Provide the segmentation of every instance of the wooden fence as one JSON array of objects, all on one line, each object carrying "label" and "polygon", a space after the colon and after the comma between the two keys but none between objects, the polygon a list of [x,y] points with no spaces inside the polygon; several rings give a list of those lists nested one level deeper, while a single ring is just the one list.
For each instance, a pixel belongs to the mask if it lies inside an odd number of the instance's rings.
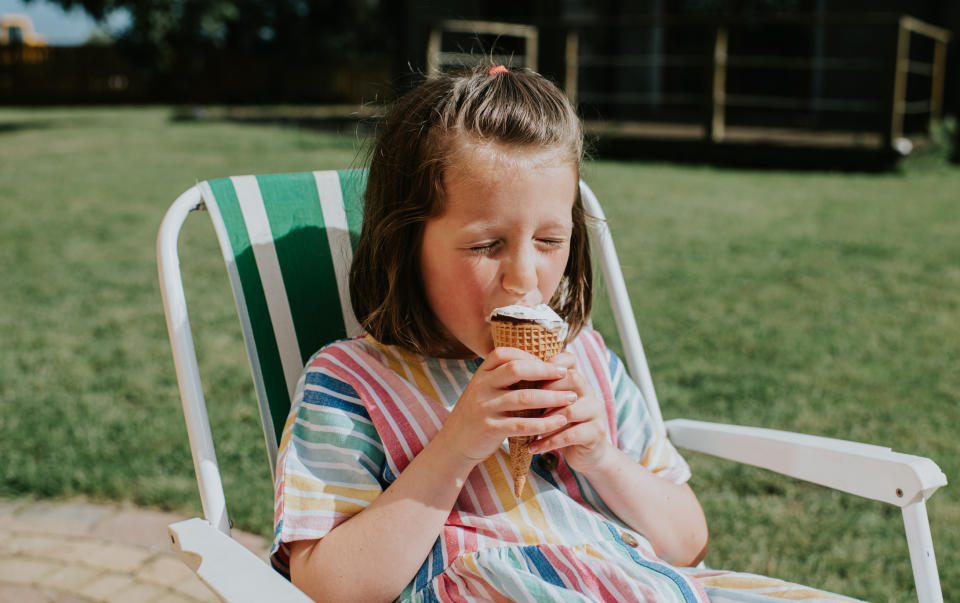
[{"label": "wooden fence", "polygon": [[908,16],[832,15],[712,22],[690,18],[637,18],[617,21],[585,20],[566,25],[564,88],[588,118],[588,127],[596,132],[630,136],[704,140],[712,143],[777,141],[798,145],[904,148],[906,139],[925,136],[931,122],[942,115],[949,32]]}]

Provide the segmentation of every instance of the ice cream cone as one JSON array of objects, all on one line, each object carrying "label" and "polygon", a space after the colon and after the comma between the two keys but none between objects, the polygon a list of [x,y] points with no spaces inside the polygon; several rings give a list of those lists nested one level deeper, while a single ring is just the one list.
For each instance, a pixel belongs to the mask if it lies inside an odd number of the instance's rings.
[{"label": "ice cream cone", "polygon": [[[528,352],[546,362],[562,350],[563,343],[562,336],[532,321],[498,320],[495,312],[491,319],[491,326],[493,342],[496,347],[514,347]],[[528,446],[537,438],[534,436],[517,436],[508,438],[511,473],[514,481],[514,493],[519,497],[525,485],[532,457]],[[515,416],[528,417],[539,416],[544,412],[541,408],[514,412]],[[536,382],[520,382],[514,385],[514,389],[537,388]]]},{"label": "ice cream cone", "polygon": [[544,361],[548,361],[561,350],[563,343],[556,333],[545,328],[538,324],[531,322],[511,322],[493,319],[491,323],[492,333],[494,345],[498,347],[514,347],[528,352]]}]

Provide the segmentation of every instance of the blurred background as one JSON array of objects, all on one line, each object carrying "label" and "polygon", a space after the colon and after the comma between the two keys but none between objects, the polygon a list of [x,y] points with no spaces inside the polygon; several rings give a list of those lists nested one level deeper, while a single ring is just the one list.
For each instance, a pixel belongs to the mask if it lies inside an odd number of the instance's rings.
[{"label": "blurred background", "polygon": [[[958,112],[957,44],[948,43],[960,20],[960,6],[947,0],[865,2],[861,0],[718,0],[579,2],[305,1],[235,1],[149,2],[114,0],[6,0],[0,6],[7,15],[0,29],[0,88],[3,104],[151,103],[253,105],[333,105],[322,118],[345,117],[362,106],[368,113],[411,86],[425,73],[492,56],[504,63],[532,67],[559,82],[580,108],[605,152],[668,158],[757,161],[824,159],[823,153],[790,153],[789,146],[828,150],[830,160],[885,166],[929,139],[931,123]],[[284,117],[303,121],[322,116],[288,109]],[[41,26],[29,20],[34,10]]]},{"label": "blurred background", "polygon": [[[195,516],[200,508],[157,283],[154,242],[161,219],[174,198],[199,181],[230,175],[360,167],[368,135],[389,102],[431,73],[483,60],[534,68],[557,82],[577,106],[587,126],[590,155],[582,173],[606,206],[665,418],[683,417],[777,428],[878,444],[934,459],[952,481],[960,468],[955,426],[960,423],[960,143],[959,3],[951,0],[684,0],[502,2],[259,0],[0,0],[0,500],[118,500]],[[898,510],[691,453],[693,481],[712,527],[708,565],[776,576],[876,601],[905,601],[916,596]],[[181,258],[206,395],[231,518],[237,527],[271,538],[272,492],[254,393],[228,281],[209,220],[195,216],[181,234]],[[946,601],[960,597],[960,499],[949,485],[928,503]],[[607,335],[614,333],[612,316],[600,296],[594,322]]]}]

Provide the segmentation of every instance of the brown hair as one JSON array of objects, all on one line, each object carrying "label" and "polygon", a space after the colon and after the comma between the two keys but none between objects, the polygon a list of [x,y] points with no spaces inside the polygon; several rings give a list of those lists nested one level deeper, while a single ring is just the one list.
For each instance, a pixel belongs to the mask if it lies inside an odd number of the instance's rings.
[{"label": "brown hair", "polygon": [[[443,211],[445,170],[470,143],[493,143],[510,146],[556,149],[560,158],[574,163],[578,177],[584,148],[581,122],[564,94],[546,78],[526,69],[490,73],[490,65],[455,74],[437,76],[401,97],[388,112],[375,137],[365,193],[363,225],[350,273],[350,292],[354,312],[364,330],[383,343],[402,346],[420,354],[437,356],[454,353],[463,346],[444,338],[446,332],[428,306],[421,279],[420,250],[425,222]],[[570,325],[568,338],[574,338],[589,318],[592,296],[592,274],[585,211],[577,189],[572,213],[573,223],[569,259],[560,284],[550,304]]]}]

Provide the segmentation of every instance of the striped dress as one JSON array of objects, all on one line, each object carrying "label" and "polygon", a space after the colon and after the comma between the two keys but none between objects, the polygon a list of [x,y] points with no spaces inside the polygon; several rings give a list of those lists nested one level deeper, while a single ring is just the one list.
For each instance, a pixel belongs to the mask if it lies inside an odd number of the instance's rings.
[{"label": "striped dress", "polygon": [[[513,492],[506,442],[496,453],[472,470],[434,546],[399,599],[413,601],[766,601],[771,597],[817,601],[849,599],[759,576],[671,566],[658,558],[649,542],[610,511],[588,481],[553,452],[534,456],[527,484],[518,498]],[[275,569],[288,576],[288,542],[320,538],[373,502],[438,432],[481,361],[421,357],[399,347],[382,345],[369,336],[332,343],[310,358],[301,377],[280,446],[275,491],[275,536],[270,555]],[[596,331],[584,330],[566,349],[577,357],[577,365],[604,404],[612,442],[659,477],[679,484],[691,477],[688,465],[648,416],[639,391]]]}]

